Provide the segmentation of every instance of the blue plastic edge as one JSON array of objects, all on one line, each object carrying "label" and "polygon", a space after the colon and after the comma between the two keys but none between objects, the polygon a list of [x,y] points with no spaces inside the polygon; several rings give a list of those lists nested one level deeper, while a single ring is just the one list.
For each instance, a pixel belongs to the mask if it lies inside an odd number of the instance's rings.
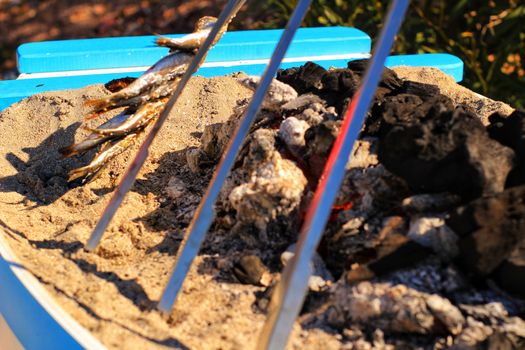
[{"label": "blue plastic edge", "polygon": [[[0,111],[19,101],[24,98],[33,94],[49,91],[80,88],[89,85],[94,84],[105,83],[113,79],[125,77],[138,77],[142,72],[133,72],[127,73],[123,73],[90,75],[65,77],[27,79],[0,81]],[[461,81],[463,74],[463,63],[458,57],[448,54],[425,54],[423,55],[410,55],[390,56],[387,60],[387,66],[391,67],[403,65],[412,66],[424,66],[437,68],[450,75],[457,81]],[[250,75],[260,75],[264,70],[266,64],[262,64],[241,65],[222,67],[205,67],[198,70],[196,74],[206,77],[220,76],[242,71]],[[315,62],[325,68],[334,67],[341,68],[347,65],[348,59],[342,59],[338,60],[316,60]],[[299,62],[290,62],[281,64],[281,68],[287,68],[304,64],[306,61]]]},{"label": "blue plastic edge", "polygon": [[[35,73],[95,69],[149,66],[157,61],[169,51],[165,48],[158,47],[153,44],[155,36],[138,36],[132,37],[101,38],[39,42],[22,44],[17,49],[18,70],[22,73]],[[315,55],[339,55],[343,53],[369,53],[371,46],[371,39],[367,34],[355,28],[335,26],[337,27],[305,28],[299,29],[287,53],[286,58],[295,58],[312,55],[315,49]],[[281,28],[270,30],[258,30],[227,32],[215,47],[211,49],[206,60],[208,62],[215,62],[266,59],[270,57],[283,31]],[[183,35],[166,35],[172,37],[179,37]]]},{"label": "blue plastic edge", "polygon": [[19,341],[25,349],[29,350],[52,349],[84,349],[53,317],[51,317],[47,312],[35,299],[15,275],[11,269],[11,263],[0,256],[0,312]]}]

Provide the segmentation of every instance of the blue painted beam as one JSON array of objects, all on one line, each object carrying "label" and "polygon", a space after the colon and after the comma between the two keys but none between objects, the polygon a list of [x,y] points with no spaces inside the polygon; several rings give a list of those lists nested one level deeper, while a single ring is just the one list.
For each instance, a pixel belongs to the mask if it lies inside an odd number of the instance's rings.
[{"label": "blue painted beam", "polygon": [[[100,38],[39,42],[22,44],[17,50],[18,68],[20,73],[31,73],[56,72],[95,69],[122,68],[150,66],[167,54],[168,49],[154,45],[155,36],[137,36],[131,37]],[[370,53],[371,39],[367,34],[357,29],[348,27],[323,27],[321,28],[303,28],[299,29],[287,53],[285,58],[295,58],[316,55],[337,55],[353,53]],[[217,44],[209,53],[206,62],[218,62],[269,59],[283,31],[281,28],[273,30],[258,30],[227,32]],[[166,35],[170,37],[180,37],[183,35]]]},{"label": "blue painted beam", "polygon": [[[77,76],[24,79],[0,81],[0,111],[28,96],[38,93],[49,91],[80,88],[89,85],[94,84],[105,83],[113,79],[125,77],[137,77],[143,72],[121,72],[123,73],[100,74],[83,75]],[[453,77],[458,81],[462,80],[463,70],[463,62],[455,56],[447,54],[428,54],[426,55],[410,55],[390,56],[387,60],[387,66],[392,67],[401,65],[416,66],[425,66],[438,68]],[[220,76],[240,71],[250,75],[261,75],[265,67],[264,63],[253,64],[235,65],[219,67],[202,67],[196,74],[207,77]],[[332,67],[345,68],[349,59],[339,59],[337,60],[315,60],[315,62],[326,68]],[[299,61],[297,62],[286,62],[281,65],[282,68],[287,68],[304,64],[307,61]]]}]

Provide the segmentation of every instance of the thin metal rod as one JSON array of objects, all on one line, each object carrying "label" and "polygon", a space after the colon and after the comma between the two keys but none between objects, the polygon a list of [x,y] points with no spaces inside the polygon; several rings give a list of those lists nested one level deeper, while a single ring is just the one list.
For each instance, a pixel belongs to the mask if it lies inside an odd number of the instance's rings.
[{"label": "thin metal rod", "polygon": [[284,270],[281,281],[276,287],[270,305],[269,314],[260,336],[257,349],[284,349],[286,345],[295,320],[303,303],[311,273],[310,263],[316,250],[344,176],[346,165],[351,153],[354,143],[358,136],[381,77],[384,67],[385,60],[388,55],[405,13],[409,0],[394,0],[387,16],[386,24],[382,31],[363,82],[361,86],[346,112],[342,126],[328,159],[319,183],[306,215],[305,221],[301,230],[294,258],[287,265]]},{"label": "thin metal rod", "polygon": [[293,13],[283,33],[250,103],[231,140],[212,179],[205,195],[199,206],[187,231],[176,258],[176,262],[169,281],[164,291],[158,306],[160,310],[166,313],[171,310],[191,265],[214,218],[214,205],[227,176],[233,165],[239,150],[254,120],[269,87],[294,36],[297,29],[300,25],[312,0],[300,0]]},{"label": "thin metal rod", "polygon": [[104,233],[125,196],[130,189],[134,182],[149,153],[149,148],[187,84],[192,75],[203,62],[209,50],[220,34],[223,26],[230,22],[245,2],[247,0],[229,0],[207,38],[200,48],[183,76],[178,84],[174,93],[168,101],[165,107],[141,146],[135,158],[127,170],[101,217],[87,243],[85,249],[90,251],[95,249],[98,245]]}]

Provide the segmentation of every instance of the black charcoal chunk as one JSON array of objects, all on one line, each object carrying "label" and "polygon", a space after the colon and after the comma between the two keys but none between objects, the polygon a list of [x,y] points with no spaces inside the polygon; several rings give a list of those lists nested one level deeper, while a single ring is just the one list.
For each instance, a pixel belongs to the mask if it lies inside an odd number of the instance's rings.
[{"label": "black charcoal chunk", "polygon": [[447,221],[447,225],[460,237],[458,244],[460,251],[458,262],[463,268],[477,275],[486,276],[492,272],[518,248],[525,238],[525,186],[518,186],[493,195],[479,198],[455,210]]},{"label": "black charcoal chunk", "polygon": [[506,186],[509,187],[525,184],[525,111],[521,111],[515,110],[510,116],[506,117],[496,113],[490,116],[489,119],[490,124],[487,128],[490,136],[502,144],[511,148],[515,151],[516,155],[515,166],[508,176]]},{"label": "black charcoal chunk", "polygon": [[514,153],[511,149],[490,138],[481,122],[476,116],[461,109],[449,110],[443,103],[429,108],[427,115],[422,115],[418,112],[413,113],[411,118],[403,118],[401,112],[394,111],[383,118],[391,125],[380,140],[378,153],[379,159],[387,169],[404,179],[415,193],[443,192],[448,191],[459,195],[467,201],[485,194],[490,194],[502,191],[508,174],[513,165]]}]

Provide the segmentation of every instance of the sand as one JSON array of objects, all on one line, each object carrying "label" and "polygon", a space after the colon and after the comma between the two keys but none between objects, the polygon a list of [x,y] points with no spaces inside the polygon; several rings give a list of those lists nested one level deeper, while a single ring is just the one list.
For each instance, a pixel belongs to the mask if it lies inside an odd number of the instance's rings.
[{"label": "sand", "polygon": [[[84,114],[83,100],[107,93],[101,85],[57,93],[52,92],[30,97],[4,111],[0,116],[0,229],[25,265],[47,288],[65,310],[110,348],[160,349],[169,347],[192,348],[237,348],[242,344],[251,344],[258,328],[253,326],[264,319],[262,315],[253,315],[250,307],[256,287],[238,284],[226,287],[216,281],[219,271],[215,266],[219,258],[204,254],[199,256],[174,312],[167,320],[152,308],[161,293],[174,260],[173,256],[208,179],[196,178],[185,167],[184,149],[199,144],[199,137],[206,124],[221,122],[228,118],[237,100],[250,96],[251,92],[230,77],[207,80],[200,78],[193,79],[152,147],[150,156],[133,187],[106,233],[99,249],[94,253],[86,253],[82,248],[126,166],[137,149],[138,145],[121,155],[93,182],[85,186],[70,188],[66,182],[67,171],[89,161],[92,153],[78,159],[59,160],[57,150],[86,135],[85,131],[78,128]],[[172,178],[182,179],[187,186],[186,202],[178,208],[163,191]]]},{"label": "sand", "polygon": [[[106,233],[99,248],[93,253],[85,252],[83,246],[118,182],[137,149],[138,144],[116,158],[95,181],[84,186],[72,186],[67,184],[67,174],[69,170],[89,162],[94,153],[71,159],[59,160],[58,149],[86,136],[87,132],[80,127],[85,111],[83,101],[108,93],[101,84],[77,90],[46,93],[29,97],[0,113],[0,230],[29,271],[37,277],[62,307],[110,349],[138,348],[143,349],[236,349],[253,348],[265,318],[253,305],[262,288],[233,281],[230,272],[233,259],[229,251],[221,251],[221,233],[212,228],[183,288],[173,312],[166,318],[153,308],[166,283],[182,236],[209,180],[209,173],[197,178],[186,166],[185,149],[198,145],[205,125],[222,122],[229,118],[237,101],[251,96],[252,92],[242,86],[232,77],[206,79],[197,77],[192,80],[151,149],[150,156]],[[319,328],[302,329],[296,324],[289,346],[295,349],[341,348],[341,335],[326,332]],[[173,183],[182,185],[183,194],[168,190]],[[444,88],[457,85],[444,79],[441,83]],[[94,120],[92,126],[100,124],[102,120]]]}]

